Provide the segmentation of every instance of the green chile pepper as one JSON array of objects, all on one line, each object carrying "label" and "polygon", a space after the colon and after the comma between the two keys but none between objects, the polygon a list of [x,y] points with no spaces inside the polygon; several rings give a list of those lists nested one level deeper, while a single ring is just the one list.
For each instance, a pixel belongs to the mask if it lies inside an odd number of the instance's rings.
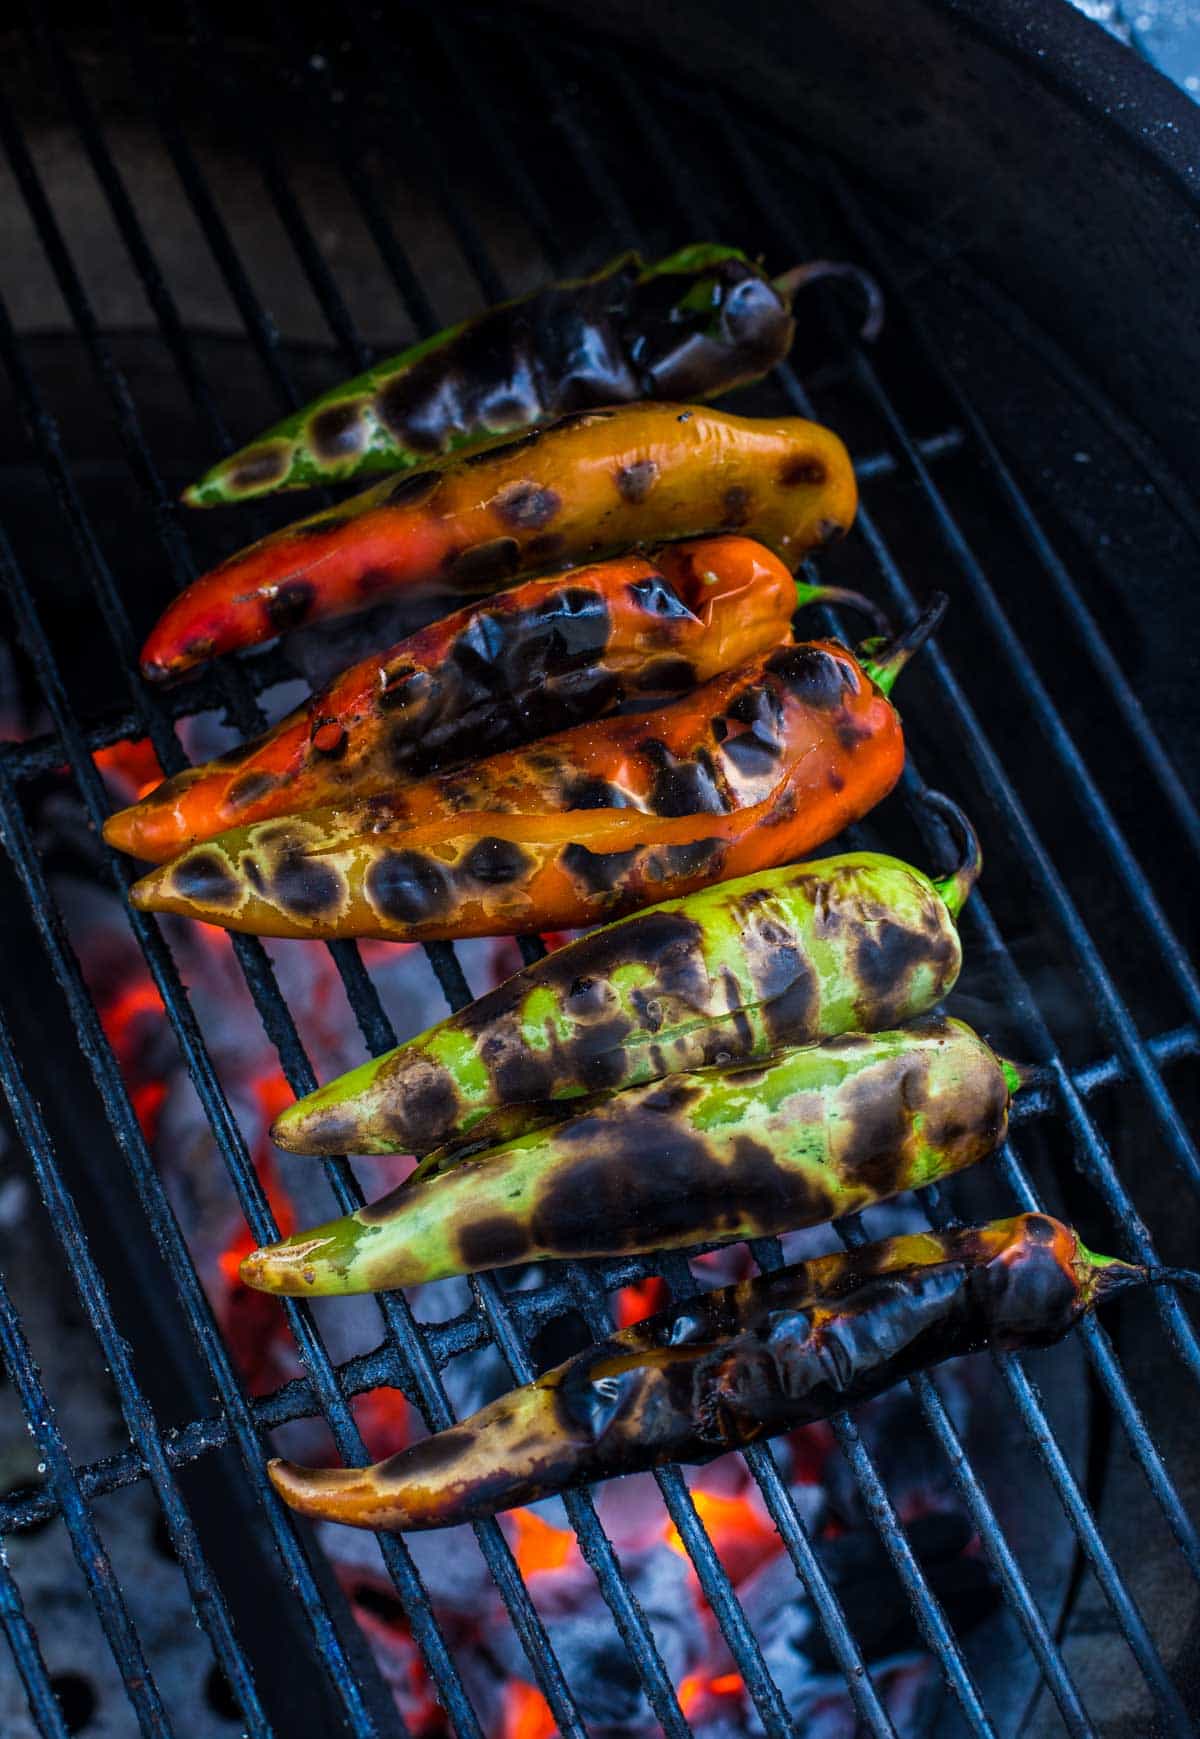
[{"label": "green chile pepper", "polygon": [[1005,1136],[1010,1095],[1020,1083],[1020,1070],[998,1058],[968,1026],[946,1017],[927,1017],[897,1031],[847,1035],[783,1053],[765,1064],[697,1071],[619,1092],[584,1111],[457,1162],[449,1171],[401,1187],[358,1212],[249,1254],[240,1268],[243,1281],[261,1291],[308,1296],[370,1292],[540,1259],[623,1254],[774,1234],[835,1218],[964,1169],[989,1153]]},{"label": "green chile pepper", "polygon": [[968,820],[946,799],[934,794],[930,802],[948,817],[961,839],[961,862],[937,881],[895,858],[862,850],[755,874],[658,905],[582,937],[532,965],[437,1026],[300,1099],[276,1120],[272,1138],[285,1150],[311,1154],[412,1152],[424,1154],[465,1135],[498,1109],[560,1100],[717,1064],[744,1062],[841,1032],[888,1028],[929,1010],[951,989],[962,962],[955,920],[981,869],[979,846]]}]

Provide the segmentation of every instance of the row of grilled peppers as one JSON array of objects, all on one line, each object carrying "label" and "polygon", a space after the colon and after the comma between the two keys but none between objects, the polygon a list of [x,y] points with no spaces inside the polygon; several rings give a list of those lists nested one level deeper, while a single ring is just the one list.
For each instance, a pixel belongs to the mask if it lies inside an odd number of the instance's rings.
[{"label": "row of grilled peppers", "polygon": [[[108,822],[109,841],[162,866],[135,886],[136,903],[267,935],[431,939],[610,923],[540,961],[430,1031],[296,1103],[275,1124],[277,1144],[298,1154],[415,1152],[418,1170],[382,1202],[247,1256],[241,1276],[260,1291],[306,1296],[369,1291],[543,1258],[621,1254],[778,1233],[848,1214],[971,1165],[1002,1140],[1020,1073],[961,1022],[929,1015],[960,969],[956,917],[979,872],[979,850],[967,822],[941,800],[962,841],[959,866],[936,882],[897,859],[861,852],[795,864],[890,791],[904,760],[890,684],[941,614],[939,599],[907,633],[860,648],[790,640],[795,605],[835,594],[793,580],[790,568],[849,527],[855,505],[854,471],[837,436],[804,421],[752,422],[690,405],[629,403],[657,395],[703,396],[765,371],[789,347],[791,292],[825,262],[773,283],[736,251],[702,246],[648,268],[633,258],[452,331],[326,396],[211,472],[188,495],[201,505],[383,468],[412,473],[263,540],[188,588],[149,637],[142,667],[158,679],[299,625],[409,593],[489,594],[527,573],[592,561],[468,605],[343,674],[266,735],[220,761],[183,773]],[[339,1472],[271,1464],[275,1486],[295,1508],[367,1527],[420,1528],[477,1518],[573,1484],[674,1460],[696,1461],[823,1416],[939,1359],[977,1347],[1044,1345],[1113,1291],[1162,1275],[1086,1252],[1073,1232],[1040,1214],[978,1228],[890,1240],[703,1296],[623,1332],[377,1468]],[[551,428],[495,445],[553,415]]]}]

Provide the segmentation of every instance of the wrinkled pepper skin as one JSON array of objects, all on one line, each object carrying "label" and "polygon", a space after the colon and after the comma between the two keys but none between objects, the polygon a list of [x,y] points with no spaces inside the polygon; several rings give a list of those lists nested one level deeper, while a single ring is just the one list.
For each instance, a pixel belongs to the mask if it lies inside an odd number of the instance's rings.
[{"label": "wrinkled pepper skin", "polygon": [[278,1459],[268,1467],[274,1487],[293,1508],[308,1515],[373,1529],[418,1530],[477,1520],[581,1484],[677,1462],[701,1464],[734,1449],[822,1420],[946,1359],[988,1348],[1015,1350],[1044,1347],[1064,1337],[1085,1313],[1129,1288],[1166,1278],[1193,1285],[1194,1276],[1152,1271],[1089,1252],[1072,1229],[1044,1215],[1030,1213],[976,1227],[901,1236],[809,1261],[686,1301],[602,1341],[466,1419],[373,1467],[310,1470]]},{"label": "wrinkled pepper skin", "polygon": [[725,1063],[739,1064],[845,1032],[882,1030],[927,1012],[949,992],[959,975],[961,951],[955,920],[981,868],[978,845],[968,827],[962,864],[937,882],[893,856],[857,851],[712,886],[589,933],[534,963],[426,1032],[316,1090],[281,1112],[270,1133],[279,1147],[302,1154],[429,1152],[449,1141],[474,1135],[494,1114]]},{"label": "wrinkled pepper skin", "polygon": [[902,770],[904,749],[899,717],[883,692],[849,651],[833,641],[784,647],[753,665],[718,677],[661,711],[604,719],[384,796],[235,829],[189,851],[135,884],[132,897],[141,909],[175,911],[234,930],[281,937],[371,937],[410,941],[581,927],[721,880],[794,859],[833,836],[888,795]]},{"label": "wrinkled pepper skin", "polygon": [[852,522],[857,498],[853,468],[842,442],[831,431],[800,419],[745,419],[695,406],[656,403],[574,414],[516,442],[384,482],[363,494],[265,537],[192,583],[167,609],[142,648],[142,670],[152,680],[174,677],[211,657],[264,642],[290,629],[413,593],[458,599],[494,592],[520,576],[590,562],[634,548],[738,529],[760,540],[794,569],[806,554],[842,535]]},{"label": "wrinkled pepper skin", "polygon": [[343,481],[376,472],[406,470],[510,436],[568,412],[646,399],[704,399],[760,376],[788,354],[793,336],[789,279],[776,286],[741,251],[712,244],[697,244],[647,267],[635,253],[621,255],[589,278],[552,286],[438,334],[329,391],[215,466],[183,494],[189,506],[203,507],[244,500],[272,492]]},{"label": "wrinkled pepper skin", "polygon": [[186,769],[105,823],[105,840],[137,857],[160,863],[230,828],[372,795],[477,757],[483,743],[491,754],[603,715],[633,697],[679,693],[787,641],[796,601],[820,597],[820,587],[798,586],[780,560],[750,539],[729,536],[667,546],[651,558],[629,555],[552,578],[530,581],[462,609],[349,668],[263,736],[206,765]]},{"label": "wrinkled pepper skin", "polygon": [[959,1171],[989,1154],[1005,1135],[1010,1095],[1020,1076],[961,1021],[927,1016],[908,1027],[884,1033],[847,1035],[783,1053],[762,1064],[678,1074],[615,1094],[578,1114],[457,1162],[447,1172],[400,1188],[356,1213],[249,1254],[241,1265],[242,1280],[261,1291],[309,1296],[370,1292],[541,1259],[620,1255],[775,1234],[839,1217]]}]

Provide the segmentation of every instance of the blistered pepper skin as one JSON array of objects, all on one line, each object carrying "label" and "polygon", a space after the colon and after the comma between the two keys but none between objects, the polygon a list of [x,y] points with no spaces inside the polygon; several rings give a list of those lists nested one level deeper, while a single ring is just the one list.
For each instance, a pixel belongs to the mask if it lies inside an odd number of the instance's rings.
[{"label": "blistered pepper skin", "polygon": [[283,937],[368,937],[412,941],[580,927],[803,855],[863,815],[893,789],[905,752],[899,718],[887,697],[849,651],[833,641],[786,647],[749,667],[718,677],[661,711],[602,720],[380,798],[235,829],[191,850],[134,885],[133,902],[143,909],[174,911],[239,931]]},{"label": "blistered pepper skin", "polygon": [[461,1422],[370,1468],[315,1470],[276,1460],[268,1468],[277,1492],[300,1513],[373,1529],[419,1530],[477,1520],[582,1484],[680,1461],[700,1465],[728,1451],[824,1419],[946,1359],[988,1348],[1019,1350],[1052,1345],[1100,1303],[1155,1277],[1145,1268],[1090,1253],[1072,1229],[1043,1214],[1027,1214],[977,1227],[902,1236],[810,1261],[697,1297],[611,1336]]},{"label": "blistered pepper skin", "polygon": [[667,546],[651,558],[633,555],[520,585],[460,610],[349,668],[262,737],[209,764],[186,769],[107,821],[103,834],[110,845],[158,863],[227,829],[325,805],[371,796],[479,756],[481,744],[494,753],[605,714],[632,697],[677,694],[786,641],[798,587],[780,560],[748,538],[726,536]]},{"label": "blistered pepper skin", "polygon": [[406,470],[504,438],[568,412],[644,399],[704,399],[759,376],[787,355],[793,336],[790,294],[736,249],[699,243],[648,267],[634,254],[621,255],[591,277],[546,288],[526,299],[508,303],[412,347],[328,392],[212,468],[183,494],[188,505],[203,507],[244,500],[276,491],[343,481],[381,471]]},{"label": "blistered pepper skin", "polygon": [[142,648],[142,670],[154,681],[179,675],[210,657],[270,640],[282,632],[415,591],[455,599],[491,593],[521,575],[594,561],[625,550],[738,529],[759,540],[794,569],[805,555],[843,534],[853,520],[857,497],[853,469],[844,445],[831,431],[800,419],[745,419],[695,406],[656,403],[575,414],[516,442],[392,480],[260,540],[193,583],[168,607]]},{"label": "blistered pepper skin", "polygon": [[307,1154],[429,1152],[447,1142],[470,1136],[493,1115],[724,1063],[742,1063],[848,1031],[880,1031],[927,1012],[952,989],[962,961],[955,920],[980,870],[978,846],[968,828],[962,864],[938,882],[892,856],[857,851],[712,886],[597,930],[539,960],[435,1027],[298,1100],[276,1119],[272,1139],[288,1151]]},{"label": "blistered pepper skin", "polygon": [[311,1296],[369,1292],[541,1259],[619,1255],[775,1234],[838,1217],[959,1171],[987,1155],[1005,1136],[1010,1092],[1020,1078],[968,1026],[944,1017],[930,1017],[885,1033],[847,1035],[789,1051],[762,1064],[678,1074],[615,1094],[585,1111],[458,1162],[424,1182],[408,1183],[359,1212],[252,1253],[242,1264],[242,1279],[262,1291]]}]

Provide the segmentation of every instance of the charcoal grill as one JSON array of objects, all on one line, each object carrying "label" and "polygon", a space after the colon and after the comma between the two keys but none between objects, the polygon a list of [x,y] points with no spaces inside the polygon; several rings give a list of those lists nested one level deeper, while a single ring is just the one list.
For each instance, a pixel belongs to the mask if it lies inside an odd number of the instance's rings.
[{"label": "charcoal grill", "polygon": [[[20,427],[6,435],[0,570],[44,734],[0,745],[6,981],[0,997],[0,1072],[9,1116],[98,1344],[129,1435],[124,1452],[80,1460],[59,1425],[12,1292],[0,1277],[0,1349],[44,1466],[44,1482],[0,1497],[0,1534],[61,1518],[129,1701],[111,1732],[188,1732],[188,1708],[168,1707],[109,1546],[125,1491],[148,1481],[213,1660],[245,1732],[394,1734],[399,1720],[311,1539],[274,1498],[263,1472],[268,1432],[286,1421],[322,1414],[345,1461],[363,1459],[349,1398],[383,1383],[403,1389],[433,1429],[452,1421],[441,1371],[491,1341],[518,1383],[532,1376],[535,1334],[569,1310],[602,1334],[614,1288],[654,1272],[679,1293],[696,1284],[684,1260],[566,1264],[532,1292],[476,1278],[471,1310],[430,1328],[398,1294],[381,1297],[379,1347],[338,1366],[304,1304],[284,1303],[308,1376],[250,1402],[222,1342],[54,897],[30,795],[65,780],[98,832],[109,803],[92,755],[123,738],[148,736],[168,772],[182,764],[175,722],[214,708],[245,732],[262,722],[257,696],[289,669],[285,646],[159,694],[137,677],[137,640],[171,590],[284,507],[200,522],[171,504],[201,461],[404,338],[635,244],[652,253],[705,234],[760,250],[777,266],[817,253],[862,259],[889,291],[889,329],[874,355],[855,344],[853,307],[821,291],[791,367],[741,403],[818,415],[848,435],[863,484],[860,524],[832,564],[903,618],[935,583],[952,593],[951,620],[905,697],[913,755],[900,792],[864,836],[927,860],[946,848],[924,781],[952,792],[978,819],[990,869],[965,918],[964,1008],[1039,1072],[986,1184],[986,1210],[1065,1204],[1092,1244],[1142,1259],[1193,1260],[1200,1164],[1193,1127],[1200,990],[1187,948],[1200,820],[1183,776],[1197,719],[1166,601],[1196,559],[1197,511],[1138,411],[1137,331],[1114,379],[1100,383],[1051,321],[960,259],[960,214],[881,201],[870,181],[805,138],[802,101],[783,122],[732,93],[672,62],[545,14],[344,10],[325,32],[282,6],[218,16],[197,3],[174,30],[117,3],[112,36],[78,35],[40,6],[4,46],[8,88],[0,112],[14,237],[30,244],[20,307],[0,315],[0,349]],[[935,1732],[1028,1732],[1033,1715],[1072,1734],[1196,1731],[1197,1478],[1182,1424],[1194,1412],[1200,1341],[1181,1303],[1167,1291],[1079,1334],[1094,1408],[1091,1459],[1077,1467],[1049,1424],[1035,1359],[997,1358],[1003,1395],[1071,1529],[1077,1576],[1061,1606],[1040,1603],[933,1381],[913,1381],[922,1424],[947,1460],[1014,1627],[1019,1705],[997,1693],[931,1588],[852,1416],[834,1431],[943,1679]],[[277,1230],[168,944],[154,920],[128,915],[256,1240]],[[867,1733],[893,1731],[842,1607],[769,1450],[746,1457]],[[678,1470],[658,1482],[764,1733],[792,1732],[789,1712]],[[586,1492],[566,1509],[654,1715],[672,1739],[691,1731],[652,1633]],[[558,1730],[583,1735],[586,1722],[501,1530],[490,1522],[476,1536]],[[381,1541],[388,1574],[454,1731],[482,1734],[469,1690],[403,1538]],[[0,1556],[0,1622],[40,1733],[78,1728],[6,1561]],[[316,1082],[262,945],[237,937],[236,956],[294,1092]],[[355,946],[331,950],[367,1047],[377,1054],[397,1038]],[[1117,51],[1077,19],[1060,22],[1067,97],[1082,54],[1108,82],[1126,75]],[[1125,1727],[1113,1726],[1082,1613],[1129,1687]],[[934,1225],[974,1210],[973,1184],[923,1194]],[[454,950],[428,950],[449,1006],[469,995]],[[351,1168],[336,1159],[325,1170],[340,1211],[363,1200]],[[1149,292],[1125,257],[1109,264],[1126,305]],[[30,1024],[25,987],[50,978],[53,1007]],[[1163,412],[1176,437],[1196,397],[1191,381]],[[1134,82],[1135,97],[1182,118],[1163,86]],[[198,291],[175,250],[176,225],[191,238]],[[192,306],[205,294],[223,310],[217,331]],[[104,871],[124,891],[131,871],[110,855]],[[1108,140],[1122,174],[1132,145]],[[1121,598],[1136,575],[1141,617]]]}]

